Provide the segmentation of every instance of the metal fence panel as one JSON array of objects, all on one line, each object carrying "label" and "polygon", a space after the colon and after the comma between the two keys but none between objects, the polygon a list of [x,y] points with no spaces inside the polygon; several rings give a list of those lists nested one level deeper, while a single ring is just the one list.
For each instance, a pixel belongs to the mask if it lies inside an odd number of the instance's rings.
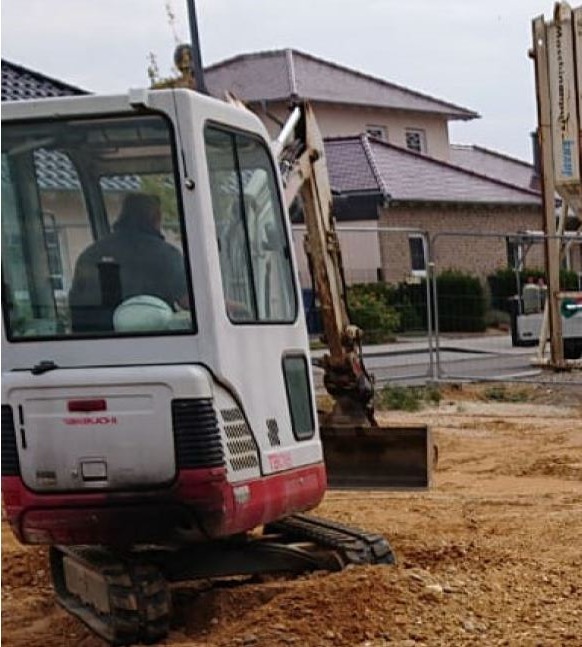
[{"label": "metal fence panel", "polygon": [[[541,367],[544,355],[539,353],[537,341],[543,315],[546,275],[543,234],[538,232],[481,234],[456,231],[438,233],[432,236],[421,230],[383,227],[372,222],[358,226],[338,225],[337,230],[342,249],[345,279],[351,307],[350,317],[364,329],[364,352],[366,364],[378,383],[420,384],[437,381],[551,381],[551,375]],[[294,225],[293,233],[310,332],[315,343],[321,333],[317,313],[317,299],[313,293],[302,242],[306,228]],[[568,233],[559,239],[564,244],[562,289],[582,291],[582,234]],[[568,335],[582,337],[582,309],[574,298],[573,310],[565,329]],[[396,325],[386,333],[386,320],[378,310],[377,304],[391,316]],[[568,380],[582,383],[582,372],[577,371]],[[315,361],[325,349],[314,349]],[[362,307],[368,314],[362,318]]]},{"label": "metal fence panel", "polygon": [[[435,314],[435,378],[444,381],[475,380],[513,381],[517,380],[544,381],[549,375],[541,368],[549,352],[539,347],[539,337],[544,325],[544,308],[547,295],[547,274],[543,249],[545,237],[541,233],[486,234],[459,232],[443,232],[433,236],[430,243],[433,299]],[[582,270],[581,260],[582,238],[578,233],[559,237],[565,245],[564,268],[561,276],[562,290],[581,290]],[[582,312],[577,312],[564,323],[565,348],[572,357],[578,356],[582,349]],[[573,380],[579,376],[582,383],[582,373],[577,373]]]},{"label": "metal fence panel", "polygon": [[[336,228],[341,245],[345,279],[351,320],[363,329],[364,353],[367,369],[374,374],[377,386],[392,382],[407,384],[423,384],[433,378],[435,345],[431,308],[426,307],[430,297],[430,287],[424,270],[402,272],[401,281],[386,281],[388,265],[383,251],[389,243],[406,249],[406,263],[408,267],[408,237],[419,240],[423,251],[428,250],[429,240],[427,234],[419,230],[381,227],[375,223],[358,226],[340,226]],[[314,341],[321,332],[318,315],[318,303],[312,287],[307,260],[303,250],[304,226],[293,226],[293,235],[309,331]],[[316,349],[312,352],[316,360],[325,351]]]}]

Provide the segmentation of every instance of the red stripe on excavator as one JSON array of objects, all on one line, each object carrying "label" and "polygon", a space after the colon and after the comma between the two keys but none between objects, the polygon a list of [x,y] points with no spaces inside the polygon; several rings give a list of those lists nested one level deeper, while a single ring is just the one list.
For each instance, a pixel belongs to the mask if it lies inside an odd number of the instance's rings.
[{"label": "red stripe on excavator", "polygon": [[28,489],[19,477],[1,477],[5,509],[13,531],[22,543],[59,544],[109,544],[151,541],[162,541],[176,525],[186,524],[194,518],[204,530],[203,537],[219,537],[239,533],[290,514],[314,508],[322,500],[326,487],[326,476],[323,462],[279,474],[243,483],[231,484],[226,481],[226,471],[222,468],[181,471],[175,483],[166,489],[137,492],[117,492],[58,494],[38,494]]}]

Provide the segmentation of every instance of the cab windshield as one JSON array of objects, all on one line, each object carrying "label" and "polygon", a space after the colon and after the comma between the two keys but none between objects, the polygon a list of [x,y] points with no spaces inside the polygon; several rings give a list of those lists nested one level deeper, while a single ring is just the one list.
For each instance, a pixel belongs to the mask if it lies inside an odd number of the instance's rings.
[{"label": "cab windshield", "polygon": [[175,164],[170,126],[163,117],[149,116],[29,122],[2,126],[2,243],[3,309],[8,338],[14,341],[36,338],[64,338],[150,334],[173,334],[195,331],[194,314],[181,207],[176,190]]}]

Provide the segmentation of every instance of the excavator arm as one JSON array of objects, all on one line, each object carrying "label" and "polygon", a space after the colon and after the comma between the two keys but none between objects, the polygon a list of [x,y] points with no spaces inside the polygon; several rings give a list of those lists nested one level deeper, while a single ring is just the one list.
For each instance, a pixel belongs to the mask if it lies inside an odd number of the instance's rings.
[{"label": "excavator arm", "polygon": [[[332,196],[325,159],[323,141],[312,110],[309,104],[302,104],[289,119],[298,121],[294,132],[300,135],[279,152],[285,189],[285,197],[288,208],[297,198],[300,202],[306,227],[304,246],[311,270],[315,289],[319,299],[325,340],[329,351],[323,357],[321,364],[324,371],[324,384],[335,403],[332,413],[326,417],[325,424],[347,423],[377,426],[373,413],[373,381],[365,368],[362,352],[362,330],[350,323],[349,318],[341,249],[332,213]],[[277,140],[276,153],[282,142]]]},{"label": "excavator arm", "polygon": [[362,349],[363,330],[350,323],[341,249],[332,212],[332,196],[325,157],[324,143],[312,109],[306,102],[295,107],[273,146],[280,164],[287,206],[299,199],[307,229],[304,244],[320,306],[325,341],[328,349],[321,362],[324,373],[324,385],[334,402],[332,412],[320,415],[320,426],[330,487],[403,488],[429,486],[434,452],[427,425],[397,426],[379,426],[374,414],[374,380],[365,367]]}]

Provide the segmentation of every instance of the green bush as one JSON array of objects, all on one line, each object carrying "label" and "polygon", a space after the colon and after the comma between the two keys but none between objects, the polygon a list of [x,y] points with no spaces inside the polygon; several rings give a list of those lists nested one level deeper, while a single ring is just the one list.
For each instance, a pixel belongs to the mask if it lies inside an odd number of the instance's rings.
[{"label": "green bush", "polygon": [[[377,342],[386,341],[396,333],[427,330],[427,305],[426,280],[424,279],[418,284],[401,283],[394,285],[384,283],[356,284],[348,288],[348,299],[351,321],[365,331],[365,341]],[[437,276],[437,286],[439,310],[439,329],[443,332],[479,332],[486,329],[486,299],[484,289],[478,278],[460,271],[448,270]]]},{"label": "green bush", "polygon": [[488,276],[487,281],[489,287],[491,298],[491,308],[495,310],[502,311],[509,313],[510,311],[509,299],[516,295],[517,287],[517,282],[515,272],[510,268],[503,268]]},{"label": "green bush", "polygon": [[378,283],[356,284],[349,287],[348,292],[349,298],[355,298],[359,299],[364,295],[370,296],[382,303],[387,308],[397,313],[398,317],[398,323],[394,332],[400,332],[426,330],[427,326],[426,307],[426,283],[415,285],[409,285],[405,283],[395,285],[379,282]]},{"label": "green bush", "polygon": [[439,332],[483,332],[486,328],[485,316],[486,312],[486,298],[483,286],[477,277],[455,270],[446,270],[437,276],[437,284],[439,323]]},{"label": "green bush", "polygon": [[352,285],[348,290],[349,299],[361,299],[363,294],[368,296],[362,298],[371,297],[384,305],[387,309],[396,313],[398,319],[396,327],[393,332],[427,331],[426,302],[426,283],[415,285],[400,283],[395,285],[379,282],[378,283],[360,284]]},{"label": "green bush", "polygon": [[389,297],[393,300],[389,301],[397,310],[400,315],[400,332],[423,331],[427,331],[427,313],[426,282],[424,279],[418,284],[414,284],[400,283],[394,287]]},{"label": "green bush", "polygon": [[560,289],[564,291],[578,291],[578,276],[576,272],[571,270],[561,269],[560,272]]},{"label": "green bush", "polygon": [[395,309],[387,304],[386,298],[382,296],[382,289],[374,286],[381,286],[385,284],[376,284],[352,285],[348,290],[348,303],[351,322],[363,330],[365,343],[381,343],[393,340],[394,336],[400,326],[400,318]]}]

